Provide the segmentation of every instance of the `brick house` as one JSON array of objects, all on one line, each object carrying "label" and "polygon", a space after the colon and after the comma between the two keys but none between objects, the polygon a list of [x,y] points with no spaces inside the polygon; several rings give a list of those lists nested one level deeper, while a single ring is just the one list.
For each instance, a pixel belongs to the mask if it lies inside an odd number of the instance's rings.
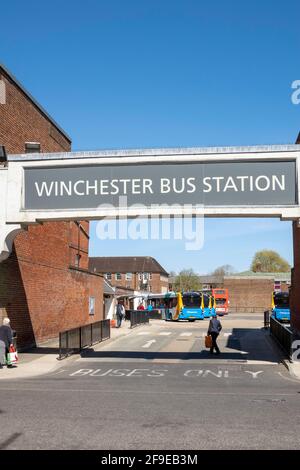
[{"label": "brick house", "polygon": [[[25,347],[38,344],[48,339],[56,337],[60,331],[98,320],[103,318],[103,277],[88,271],[89,222],[84,221],[54,222],[29,227],[16,237],[12,254],[8,259],[0,264],[0,313],[10,317],[12,326],[18,333],[18,346]],[[0,145],[5,146],[7,154],[18,154],[38,152],[63,152],[71,150],[71,139],[4,66],[0,65],[1,98],[0,103]],[[94,313],[89,308],[91,298],[95,304]]]},{"label": "brick house", "polygon": [[152,257],[91,257],[89,263],[89,267],[92,272],[103,274],[106,279],[114,286],[120,286],[137,291],[146,291],[156,293],[168,292],[168,274],[164,268]]}]

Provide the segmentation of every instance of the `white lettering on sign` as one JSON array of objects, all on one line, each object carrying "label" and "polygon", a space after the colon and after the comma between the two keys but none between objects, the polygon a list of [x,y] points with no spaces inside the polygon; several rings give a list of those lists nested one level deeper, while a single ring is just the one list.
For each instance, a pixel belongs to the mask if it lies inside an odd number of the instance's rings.
[{"label": "white lettering on sign", "polygon": [[[43,181],[39,183],[35,181],[35,187],[38,197],[62,196],[71,196],[75,195],[82,196],[88,196],[93,195],[98,196],[123,194],[121,195],[133,194],[137,195],[144,194],[153,194],[152,183],[153,185],[152,179],[142,179],[136,178],[134,179],[114,179],[112,180],[104,179],[89,181],[91,180],[63,181],[50,181],[52,182]],[[173,182],[173,190],[178,193],[185,192],[192,192],[196,190],[196,186],[189,181],[196,178],[188,178],[187,183],[183,182],[179,183]],[[168,192],[172,188],[167,188],[164,192]],[[167,179],[169,185],[171,180]],[[164,186],[163,181],[161,186]]]},{"label": "white lettering on sign", "polygon": [[207,177],[203,178],[204,193],[215,192],[219,193],[222,192],[234,191],[235,192],[243,192],[248,191],[253,192],[255,188],[258,191],[262,192],[271,190],[274,192],[278,190],[281,191],[286,191],[286,186],[285,175],[280,175],[280,177],[276,175],[267,176],[265,175],[261,175],[257,177],[249,176],[242,176],[230,177],[226,178],[222,176],[218,177]]},{"label": "white lettering on sign", "polygon": [[[136,179],[92,180],[94,181],[87,180],[67,181],[35,182],[35,186],[38,197],[65,196],[91,196],[116,195],[120,194],[124,195],[131,194],[137,195],[146,194],[154,194],[153,187],[153,181],[150,179],[144,179],[134,178]],[[254,189],[261,192],[270,191],[286,191],[285,175],[278,176],[274,175],[269,176],[261,175],[257,177],[251,176],[223,177],[225,176],[211,177],[204,177],[202,182],[203,184],[203,192],[208,193],[213,191],[218,193],[222,192],[225,193],[230,191],[237,192],[254,191]],[[190,193],[194,193],[197,189],[195,178],[192,177],[188,178],[160,178],[160,193],[163,194],[171,193],[175,194]]]}]

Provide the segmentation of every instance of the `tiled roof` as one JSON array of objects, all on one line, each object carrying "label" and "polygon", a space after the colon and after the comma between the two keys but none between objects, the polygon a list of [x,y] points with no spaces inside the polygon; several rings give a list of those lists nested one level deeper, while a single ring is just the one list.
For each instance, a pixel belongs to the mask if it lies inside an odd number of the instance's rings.
[{"label": "tiled roof", "polygon": [[160,273],[168,276],[168,274],[164,268],[152,257],[146,256],[148,257],[91,257],[89,260],[89,269],[94,272],[103,273],[125,273],[129,272],[134,273],[146,272],[153,273]]}]

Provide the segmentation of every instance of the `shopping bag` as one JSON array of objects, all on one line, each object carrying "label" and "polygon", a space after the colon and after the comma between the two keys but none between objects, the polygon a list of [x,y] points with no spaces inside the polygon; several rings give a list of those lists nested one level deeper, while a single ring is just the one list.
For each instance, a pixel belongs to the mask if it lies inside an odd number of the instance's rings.
[{"label": "shopping bag", "polygon": [[205,336],[205,347],[207,348],[211,348],[212,346],[212,337],[210,335],[206,335],[208,336]]},{"label": "shopping bag", "polygon": [[18,354],[14,347],[15,346],[10,346],[9,351],[7,355],[7,364],[9,365],[17,362],[18,360]]}]

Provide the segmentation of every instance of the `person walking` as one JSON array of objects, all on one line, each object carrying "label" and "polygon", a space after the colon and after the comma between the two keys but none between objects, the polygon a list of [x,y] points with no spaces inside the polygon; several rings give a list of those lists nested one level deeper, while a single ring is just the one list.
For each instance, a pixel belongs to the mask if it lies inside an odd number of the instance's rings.
[{"label": "person walking", "polygon": [[116,308],[117,324],[117,328],[120,328],[122,323],[122,319],[124,318],[125,309],[122,303],[119,301]]},{"label": "person walking", "polygon": [[214,349],[216,350],[216,354],[220,354],[220,352],[219,348],[217,344],[217,339],[222,329],[222,326],[220,320],[216,317],[212,317],[209,324],[207,335],[210,335],[212,339],[212,345],[210,349],[210,353],[213,354]]},{"label": "person walking", "polygon": [[[13,344],[13,332],[10,326],[10,322],[9,318],[5,317],[3,320],[3,323],[1,327],[0,325],[0,369],[2,369],[4,364],[6,364],[6,355],[9,351],[10,346],[14,345]],[[14,367],[10,364],[8,364],[7,367]]]}]

